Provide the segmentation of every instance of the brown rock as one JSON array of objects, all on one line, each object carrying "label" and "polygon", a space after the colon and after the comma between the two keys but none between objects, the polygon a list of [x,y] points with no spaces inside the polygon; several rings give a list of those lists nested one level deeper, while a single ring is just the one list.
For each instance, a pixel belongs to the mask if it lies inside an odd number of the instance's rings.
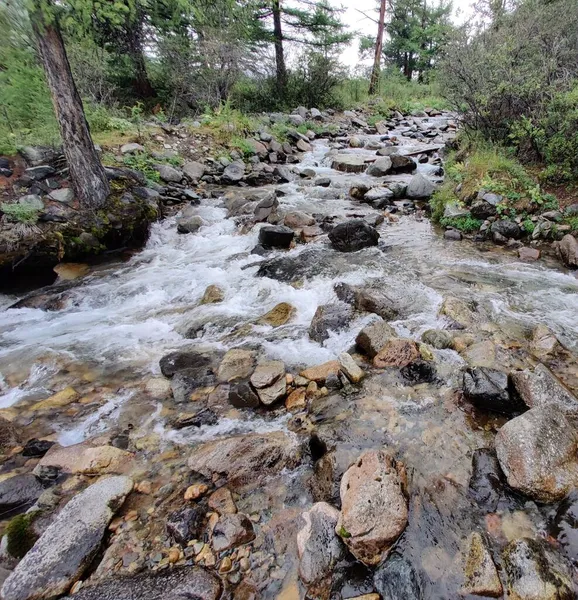
[{"label": "brown rock", "polygon": [[497,570],[490,553],[486,546],[482,537],[479,533],[473,532],[468,539],[465,555],[464,582],[460,592],[463,595],[471,595],[495,597],[501,597],[503,592],[502,584],[499,578]]},{"label": "brown rock", "polygon": [[234,379],[240,379],[249,378],[253,372],[256,358],[255,352],[239,348],[235,348],[228,351],[225,355],[218,369],[217,375],[220,382],[228,382]]},{"label": "brown rock", "polygon": [[205,484],[199,483],[201,484],[194,484],[188,487],[185,492],[184,496],[184,500],[187,501],[196,500],[202,496],[208,491],[209,487]]},{"label": "brown rock", "polygon": [[563,237],[561,241],[556,242],[555,246],[557,254],[566,266],[572,268],[578,268],[578,240],[570,234],[568,234]]},{"label": "brown rock", "polygon": [[272,385],[285,375],[285,364],[281,361],[267,361],[257,365],[255,370],[250,379],[252,385],[258,390],[268,387]]},{"label": "brown rock", "polygon": [[547,356],[561,349],[561,345],[553,332],[547,327],[541,324],[533,330],[531,345],[531,349],[534,355],[540,358]]},{"label": "brown rock", "polygon": [[291,392],[287,399],[285,403],[286,409],[291,412],[298,412],[306,408],[306,388],[300,387]]},{"label": "brown rock", "polygon": [[246,515],[238,513],[233,514],[226,514],[221,516],[213,529],[212,536],[212,547],[215,552],[220,552],[249,542],[255,539],[255,535],[252,523]]},{"label": "brown rock", "polygon": [[340,368],[339,362],[336,359],[304,370],[300,372],[300,376],[317,383],[324,383],[327,377],[332,374],[338,375]]},{"label": "brown rock", "polygon": [[295,312],[295,308],[291,304],[283,302],[283,303],[278,304],[271,310],[258,319],[257,323],[270,325],[276,327],[286,324],[291,319]]},{"label": "brown rock", "polygon": [[89,273],[90,268],[87,264],[77,263],[60,263],[53,268],[54,272],[58,274],[60,280],[67,281],[73,280],[83,276]]},{"label": "brown rock", "polygon": [[393,367],[403,367],[411,363],[420,358],[420,353],[417,344],[411,340],[397,338],[389,341],[382,350],[374,357],[373,362],[374,366],[378,368]]},{"label": "brown rock", "polygon": [[208,500],[208,505],[210,509],[216,512],[220,515],[227,514],[235,514],[237,510],[236,506],[231,493],[229,489],[225,487],[221,487],[212,494],[211,495]]},{"label": "brown rock", "polygon": [[36,412],[56,408],[60,408],[66,406],[78,400],[80,396],[72,387],[68,387],[50,397],[35,404],[28,408],[28,410]]},{"label": "brown rock", "polygon": [[216,285],[209,285],[206,289],[201,300],[201,304],[219,303],[224,300],[224,292],[221,288]]},{"label": "brown rock", "polygon": [[540,252],[538,249],[529,247],[522,247],[518,249],[518,256],[521,260],[532,261],[538,260],[540,257]]}]

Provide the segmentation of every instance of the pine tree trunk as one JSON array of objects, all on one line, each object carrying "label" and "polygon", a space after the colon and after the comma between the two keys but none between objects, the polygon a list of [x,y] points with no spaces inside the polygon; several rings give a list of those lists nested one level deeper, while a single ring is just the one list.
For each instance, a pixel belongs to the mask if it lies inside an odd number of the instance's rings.
[{"label": "pine tree trunk", "polygon": [[283,39],[281,19],[281,11],[280,0],[273,0],[272,4],[273,20],[274,29],[273,29],[275,53],[276,65],[276,78],[278,91],[280,96],[285,92],[287,84],[287,74],[284,56]]},{"label": "pine tree trunk", "polygon": [[369,95],[374,95],[378,92],[380,72],[381,57],[383,46],[384,23],[385,19],[386,0],[381,0],[378,25],[378,31],[376,41],[374,60],[369,89]]},{"label": "pine tree trunk", "polygon": [[132,61],[134,69],[134,81],[133,85],[135,92],[139,98],[151,98],[155,96],[155,91],[150,81],[147,73],[143,50],[141,24],[139,19],[135,23],[128,23],[126,33],[127,45],[127,49]]},{"label": "pine tree trunk", "polygon": [[30,15],[39,55],[45,71],[62,140],[64,153],[68,164],[70,178],[75,195],[82,208],[95,209],[102,207],[110,193],[110,188],[106,175],[93,144],[84,112],[83,105],[74,81],[61,34],[55,21],[48,22],[40,8]]}]

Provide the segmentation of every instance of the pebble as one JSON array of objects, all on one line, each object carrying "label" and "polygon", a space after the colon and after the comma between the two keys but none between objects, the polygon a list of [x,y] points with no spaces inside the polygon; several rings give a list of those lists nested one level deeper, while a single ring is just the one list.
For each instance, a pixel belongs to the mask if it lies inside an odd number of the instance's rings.
[{"label": "pebble", "polygon": [[194,484],[189,486],[185,492],[184,496],[184,500],[187,501],[196,500],[205,494],[210,488],[205,484]]},{"label": "pebble", "polygon": [[177,548],[171,548],[168,553],[168,559],[171,564],[173,564],[177,562],[180,558],[181,557],[181,553],[179,549]]},{"label": "pebble", "polygon": [[249,571],[251,566],[250,561],[247,557],[244,557],[240,559],[239,563],[239,567],[242,572],[246,572]]},{"label": "pebble", "polygon": [[136,488],[137,492],[148,495],[151,494],[152,490],[152,482],[148,480],[144,480],[139,483]]},{"label": "pebble", "polygon": [[231,571],[233,565],[231,559],[227,556],[223,558],[219,567],[219,572],[221,573],[225,573]]}]

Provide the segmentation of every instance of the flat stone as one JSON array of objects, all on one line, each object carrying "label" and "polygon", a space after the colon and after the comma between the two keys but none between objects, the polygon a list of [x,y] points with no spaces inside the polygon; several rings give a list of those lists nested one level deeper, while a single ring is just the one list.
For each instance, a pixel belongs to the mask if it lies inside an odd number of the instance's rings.
[{"label": "flat stone", "polygon": [[221,552],[247,543],[255,539],[255,535],[252,523],[246,515],[239,513],[221,515],[212,532],[212,546],[215,552]]},{"label": "flat stone", "polygon": [[218,600],[221,596],[221,583],[218,577],[198,566],[185,566],[151,572],[147,571],[136,575],[124,576],[108,579],[96,585],[83,587],[80,591],[64,600]]},{"label": "flat stone", "polygon": [[316,224],[315,218],[310,215],[301,211],[293,211],[285,214],[284,220],[284,225],[293,229],[298,229],[302,228],[306,226],[311,226]]},{"label": "flat stone", "polygon": [[49,197],[53,200],[62,203],[67,204],[71,204],[74,200],[74,191],[70,188],[59,188],[61,189],[52,190]]},{"label": "flat stone", "polygon": [[378,368],[393,367],[403,367],[420,358],[420,353],[417,344],[411,340],[396,338],[389,340],[386,344],[375,356],[373,360],[374,366]]},{"label": "flat stone", "polygon": [[211,358],[207,355],[196,352],[177,351],[168,354],[162,357],[159,363],[160,368],[163,375],[168,378],[172,377],[178,372],[187,369],[197,369],[209,366],[211,362]]},{"label": "flat stone", "polygon": [[261,402],[267,406],[271,405],[285,397],[287,392],[287,387],[286,378],[283,376],[274,383],[267,387],[257,390],[257,393]]},{"label": "flat stone", "polygon": [[350,354],[344,352],[339,355],[338,360],[340,365],[340,369],[347,377],[352,383],[359,383],[365,374],[363,370],[358,366]]},{"label": "flat stone", "polygon": [[262,227],[259,231],[259,244],[266,248],[281,248],[285,249],[289,248],[294,237],[294,232],[291,228],[281,225],[270,225]]},{"label": "flat stone", "polygon": [[118,476],[103,479],[93,484],[72,499],[56,517],[6,580],[2,588],[2,597],[6,600],[37,600],[48,599],[63,594],[81,577],[98,550],[109,523],[115,512],[122,504],[132,489],[133,483],[129,477]]},{"label": "flat stone", "polygon": [[521,260],[530,261],[534,261],[539,259],[541,254],[539,249],[528,247],[522,247],[517,250],[518,256]]},{"label": "flat stone", "polygon": [[317,383],[324,383],[329,375],[338,375],[341,366],[337,360],[333,360],[313,367],[310,367],[300,372],[300,376]]},{"label": "flat stone", "polygon": [[405,479],[405,473],[403,467],[383,451],[367,451],[359,457],[356,463],[347,470],[341,481],[340,492],[342,506],[337,525],[335,530],[355,557],[367,565],[376,565],[383,559],[407,525],[408,513],[407,500],[402,490]]},{"label": "flat stone", "polygon": [[72,387],[68,387],[44,400],[38,402],[28,408],[29,411],[36,412],[54,409],[64,407],[78,400],[80,396]]},{"label": "flat stone", "polygon": [[254,351],[236,348],[228,351],[223,358],[217,372],[218,381],[227,382],[239,378],[249,378],[252,374],[254,369],[256,356]]},{"label": "flat stone", "polygon": [[561,346],[556,336],[553,331],[544,325],[540,324],[534,328],[532,333],[531,348],[533,354],[539,358],[543,358],[561,349]]},{"label": "flat stone", "polygon": [[494,367],[496,362],[496,347],[494,343],[489,340],[470,345],[463,353],[463,355],[468,364],[474,367]]},{"label": "flat stone", "polygon": [[387,323],[383,319],[379,318],[364,327],[359,333],[356,338],[356,343],[369,358],[374,358],[377,353],[393,338],[397,336],[395,330]]},{"label": "flat stone", "polygon": [[339,516],[339,510],[324,502],[319,502],[303,513],[304,526],[300,529],[297,535],[297,545],[299,560],[299,574],[301,579],[307,586],[321,581],[331,575],[337,564],[345,557],[346,549],[340,538],[336,535],[335,530]]},{"label": "flat stone", "polygon": [[266,324],[274,327],[278,327],[287,323],[295,313],[295,308],[289,303],[284,302],[278,304],[263,316],[259,318],[257,322],[261,324]]},{"label": "flat stone", "polygon": [[52,270],[58,274],[60,280],[65,281],[71,281],[87,275],[90,271],[89,265],[80,263],[60,263],[53,268]]},{"label": "flat stone", "polygon": [[109,445],[102,445],[92,446],[90,441],[65,447],[56,444],[52,446],[35,468],[40,471],[46,467],[55,467],[66,473],[93,475],[120,473],[126,470],[135,457],[132,453]]},{"label": "flat stone", "polygon": [[474,323],[475,317],[473,312],[467,303],[457,298],[449,297],[444,300],[440,309],[440,314],[447,316],[463,328],[468,328]]},{"label": "flat stone", "polygon": [[332,159],[331,168],[339,171],[351,173],[361,173],[367,168],[363,157],[353,154],[336,154]]},{"label": "flat stone", "polygon": [[533,370],[527,369],[510,373],[510,379],[517,393],[526,405],[531,408],[555,405],[561,410],[574,413],[578,412],[578,400],[554,375],[547,367],[539,363]]},{"label": "flat stone", "polygon": [[298,412],[305,409],[307,405],[306,398],[306,387],[301,387],[296,389],[291,392],[286,400],[285,405],[286,409],[291,412]]},{"label": "flat stone", "polygon": [[276,474],[284,469],[296,466],[299,458],[299,444],[293,435],[283,433],[278,431],[264,434],[251,434],[221,439],[205,443],[193,450],[188,462],[189,468],[207,477],[218,475],[226,478],[231,485],[241,485],[257,481],[266,476]]},{"label": "flat stone", "polygon": [[285,364],[281,361],[269,361],[258,364],[250,379],[252,384],[256,389],[260,389],[268,387],[275,383],[276,381],[285,376]]},{"label": "flat stone", "polygon": [[461,588],[460,593],[464,595],[470,595],[496,597],[501,597],[503,592],[502,584],[499,578],[497,570],[491,555],[482,537],[479,533],[475,532],[469,536],[465,553],[464,582]]}]

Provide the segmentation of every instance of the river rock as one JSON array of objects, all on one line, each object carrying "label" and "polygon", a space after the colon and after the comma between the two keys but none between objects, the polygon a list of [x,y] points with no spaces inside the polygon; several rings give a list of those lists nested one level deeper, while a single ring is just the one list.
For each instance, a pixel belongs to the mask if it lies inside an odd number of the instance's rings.
[{"label": "river rock", "polygon": [[222,176],[222,180],[226,183],[236,183],[240,181],[244,176],[245,170],[245,165],[242,161],[238,160],[231,163],[224,169]]},{"label": "river rock", "polygon": [[274,215],[279,205],[278,199],[275,194],[270,194],[258,202],[254,210],[254,218],[255,222],[262,222],[268,220],[273,220]]},{"label": "river rock", "polygon": [[175,567],[162,571],[146,572],[134,575],[111,578],[92,586],[84,586],[76,593],[64,600],[218,600],[221,596],[221,582],[217,577],[200,567]]},{"label": "river rock", "polygon": [[385,156],[379,158],[375,160],[375,162],[368,167],[367,172],[368,175],[376,177],[383,177],[391,170],[392,166],[392,161],[390,157]]},{"label": "river rock", "polygon": [[477,408],[505,414],[512,414],[518,412],[523,408],[519,402],[511,396],[509,391],[508,374],[502,371],[485,367],[474,367],[466,369],[463,375],[463,392],[465,399],[474,404]]},{"label": "river rock", "polygon": [[360,173],[365,171],[366,165],[363,157],[355,154],[336,154],[332,159],[331,168],[340,171],[350,173]]},{"label": "river rock", "polygon": [[356,338],[356,344],[369,358],[373,358],[391,339],[397,336],[395,330],[381,318],[379,318],[364,327],[359,333]]},{"label": "river rock", "polygon": [[385,187],[376,187],[372,188],[363,194],[363,201],[368,203],[377,208],[382,208],[391,204],[394,198],[394,194],[389,188]]},{"label": "river rock", "polygon": [[532,353],[539,358],[543,358],[560,350],[562,347],[553,331],[544,325],[540,324],[534,328],[532,333],[531,348]]},{"label": "river rock", "polygon": [[260,266],[257,272],[257,276],[264,277],[286,282],[295,282],[301,280],[306,277],[312,277],[321,273],[328,267],[326,250],[319,248],[309,248],[297,254],[292,252],[284,256],[281,256],[266,260]]},{"label": "river rock", "polygon": [[499,578],[497,570],[490,553],[482,537],[479,533],[475,532],[468,537],[465,553],[464,580],[460,593],[464,595],[470,595],[496,597],[501,597],[503,592],[502,584]]},{"label": "river rock", "polygon": [[227,382],[234,379],[249,378],[253,372],[255,364],[256,356],[254,351],[239,348],[235,348],[228,351],[224,356],[218,369],[217,374],[218,380],[222,382]]},{"label": "river rock", "polygon": [[157,165],[157,170],[161,179],[166,182],[173,183],[180,183],[184,177],[182,171],[173,167],[169,165]]},{"label": "river rock", "polygon": [[342,479],[340,489],[342,506],[336,530],[354,556],[367,565],[375,565],[379,563],[406,527],[408,516],[407,500],[402,489],[405,484],[405,471],[403,467],[383,451],[370,450],[361,455],[355,464],[348,469]]},{"label": "river rock", "polygon": [[172,395],[176,403],[190,402],[192,393],[200,388],[208,388],[216,385],[216,379],[211,369],[207,367],[201,367],[197,369],[187,369],[177,372],[170,381],[171,387]]},{"label": "river rock", "polygon": [[374,576],[374,584],[375,588],[380,594],[381,600],[423,600],[420,581],[411,563],[401,555],[393,552],[386,560],[379,565],[375,571]]},{"label": "river rock", "polygon": [[519,239],[521,236],[521,231],[519,225],[513,221],[504,219],[502,220],[497,220],[492,223],[490,230],[493,235],[497,234],[502,236],[507,239]]},{"label": "river rock", "polygon": [[271,225],[262,227],[259,232],[259,243],[266,248],[289,248],[295,234],[291,228],[281,225]]},{"label": "river rock", "polygon": [[299,531],[297,535],[297,545],[299,560],[299,574],[303,582],[307,585],[318,583],[331,575],[336,566],[345,556],[346,550],[340,538],[336,535],[335,530],[339,515],[339,511],[325,502],[319,502],[303,513],[304,526]]},{"label": "river rock", "polygon": [[481,448],[475,450],[472,456],[472,470],[468,487],[468,494],[478,505],[484,511],[492,513],[501,508],[502,503],[509,500],[508,493],[506,487],[505,477],[499,463],[495,450],[488,448]]},{"label": "river rock", "polygon": [[272,360],[274,361],[269,361],[258,364],[250,379],[253,386],[257,389],[269,387],[279,379],[285,376],[285,364],[281,361]]},{"label": "river rock", "polygon": [[252,523],[246,515],[239,513],[225,514],[220,516],[212,532],[212,545],[215,552],[221,552],[249,542],[255,539],[255,535]]},{"label": "river rock", "polygon": [[352,287],[353,297],[355,307],[357,310],[369,312],[377,315],[387,320],[396,319],[399,315],[399,304],[393,296],[382,290],[369,287]]},{"label": "river rock", "polygon": [[146,149],[140,144],[134,142],[132,143],[128,143],[121,146],[120,150],[121,154],[134,154],[140,152],[146,152]]},{"label": "river rock", "polygon": [[264,405],[269,406],[275,403],[285,397],[287,393],[287,385],[285,377],[279,379],[269,387],[257,390],[258,395],[260,400]]},{"label": "river rock", "polygon": [[257,481],[266,476],[276,474],[286,468],[293,468],[297,464],[299,457],[299,444],[293,435],[278,431],[264,434],[251,434],[220,439],[206,443],[193,450],[187,465],[193,470],[207,477],[218,475],[225,477],[231,485],[241,485]]},{"label": "river rock", "polygon": [[510,486],[540,502],[552,502],[562,499],[570,490],[578,485],[578,433],[572,422],[554,405],[543,407],[533,408],[503,425],[495,437],[495,446],[499,462]]},{"label": "river rock", "polygon": [[309,337],[315,341],[321,343],[330,337],[331,333],[340,331],[347,327],[353,318],[353,312],[350,307],[342,303],[337,303],[333,304],[323,305],[318,307],[312,319],[309,329]]},{"label": "river rock", "polygon": [[1,590],[4,600],[36,600],[47,599],[63,594],[81,577],[98,550],[109,523],[115,513],[132,489],[133,483],[129,477],[118,476],[99,480],[74,497],[56,517],[6,580]]},{"label": "river rock", "polygon": [[409,173],[413,172],[416,168],[416,163],[409,157],[397,154],[391,154],[390,157],[392,164],[392,170],[397,173]]},{"label": "river rock", "polygon": [[440,314],[448,317],[459,326],[463,328],[469,328],[475,321],[474,313],[467,303],[457,298],[449,297],[444,300],[440,309]]},{"label": "river rock", "polygon": [[205,173],[205,167],[202,163],[195,161],[186,161],[182,168],[183,173],[190,179],[193,181],[199,181]]},{"label": "river rock", "polygon": [[182,216],[177,219],[177,232],[182,234],[193,233],[197,232],[200,228],[206,224],[204,220],[200,216],[196,215],[192,215],[187,217]]},{"label": "river rock", "polygon": [[208,304],[219,303],[224,300],[224,291],[219,286],[212,284],[207,287],[200,302],[201,305]]},{"label": "river rock", "polygon": [[22,512],[34,504],[44,491],[44,487],[38,479],[30,472],[25,474],[19,474],[0,481],[0,511],[3,515],[17,509]]},{"label": "river rock", "polygon": [[329,233],[329,239],[335,249],[344,252],[350,252],[359,250],[363,248],[377,245],[380,236],[378,232],[365,221],[361,219],[353,219],[336,225]]},{"label": "river rock", "polygon": [[404,367],[409,364],[420,358],[421,355],[417,344],[411,340],[396,338],[392,338],[386,344],[373,358],[373,363],[376,368],[395,367]]},{"label": "river rock", "polygon": [[503,554],[504,567],[507,577],[507,585],[508,597],[512,600],[570,600],[575,598],[575,590],[570,567],[563,559],[545,540],[522,538],[513,541],[504,549]]},{"label": "river rock", "polygon": [[411,385],[417,385],[423,383],[430,383],[435,381],[437,377],[437,373],[434,362],[428,360],[424,360],[420,358],[406,365],[400,369],[400,374],[407,383]]},{"label": "river rock", "polygon": [[162,357],[159,363],[161,372],[165,377],[169,378],[173,377],[176,372],[186,369],[194,369],[209,366],[212,362],[209,356],[196,352],[176,351]]},{"label": "river rock", "polygon": [[20,443],[20,433],[16,426],[12,422],[0,416],[0,451],[5,451],[19,445]]},{"label": "river rock", "polygon": [[221,487],[211,494],[208,500],[208,505],[210,509],[216,512],[220,515],[229,514],[236,514],[237,509],[230,490],[225,487]]},{"label": "river rock", "polygon": [[578,241],[572,234],[566,234],[560,241],[555,243],[555,248],[559,257],[566,266],[572,268],[578,268]]},{"label": "river rock", "polygon": [[425,331],[422,335],[422,341],[437,349],[447,349],[453,347],[453,339],[450,333],[444,330],[435,330],[431,329]]},{"label": "river rock", "polygon": [[310,367],[300,372],[300,376],[317,383],[324,383],[327,378],[331,375],[337,376],[340,371],[339,361],[333,360],[316,366]]},{"label": "river rock", "polygon": [[228,400],[231,405],[237,408],[257,408],[260,404],[259,397],[249,382],[245,380],[234,380],[230,382]]},{"label": "river rock", "polygon": [[478,219],[483,221],[497,214],[497,210],[494,205],[484,200],[478,200],[471,204],[470,213],[473,218]]},{"label": "river rock", "polygon": [[411,179],[408,185],[406,193],[408,198],[413,199],[429,199],[435,191],[437,187],[432,181],[420,173],[416,173]]},{"label": "river rock", "polygon": [[203,531],[206,510],[202,506],[198,505],[193,507],[188,507],[169,513],[166,519],[166,528],[167,534],[173,538],[176,543],[186,546],[189,541],[201,538]]},{"label": "river rock", "polygon": [[258,324],[265,324],[274,327],[278,327],[287,323],[295,313],[295,308],[289,303],[284,302],[278,304],[272,309],[257,320]]},{"label": "river rock", "polygon": [[350,354],[346,352],[344,352],[339,355],[338,360],[340,365],[340,369],[352,383],[359,383],[365,374],[363,370],[359,367]]},{"label": "river rock", "polygon": [[561,410],[567,411],[575,413],[578,412],[578,400],[553,374],[549,369],[539,362],[533,370],[527,369],[520,371],[515,371],[510,374],[510,378],[514,388],[517,393],[526,405],[531,408],[538,407],[543,407],[554,404]]},{"label": "river rock", "polygon": [[304,140],[303,139],[299,139],[296,144],[296,148],[301,152],[310,152],[312,148],[310,144]]},{"label": "river rock", "polygon": [[301,211],[293,211],[286,214],[284,218],[284,225],[293,229],[298,229],[302,228],[306,226],[310,226],[315,225],[316,222],[314,218],[310,215]]}]

